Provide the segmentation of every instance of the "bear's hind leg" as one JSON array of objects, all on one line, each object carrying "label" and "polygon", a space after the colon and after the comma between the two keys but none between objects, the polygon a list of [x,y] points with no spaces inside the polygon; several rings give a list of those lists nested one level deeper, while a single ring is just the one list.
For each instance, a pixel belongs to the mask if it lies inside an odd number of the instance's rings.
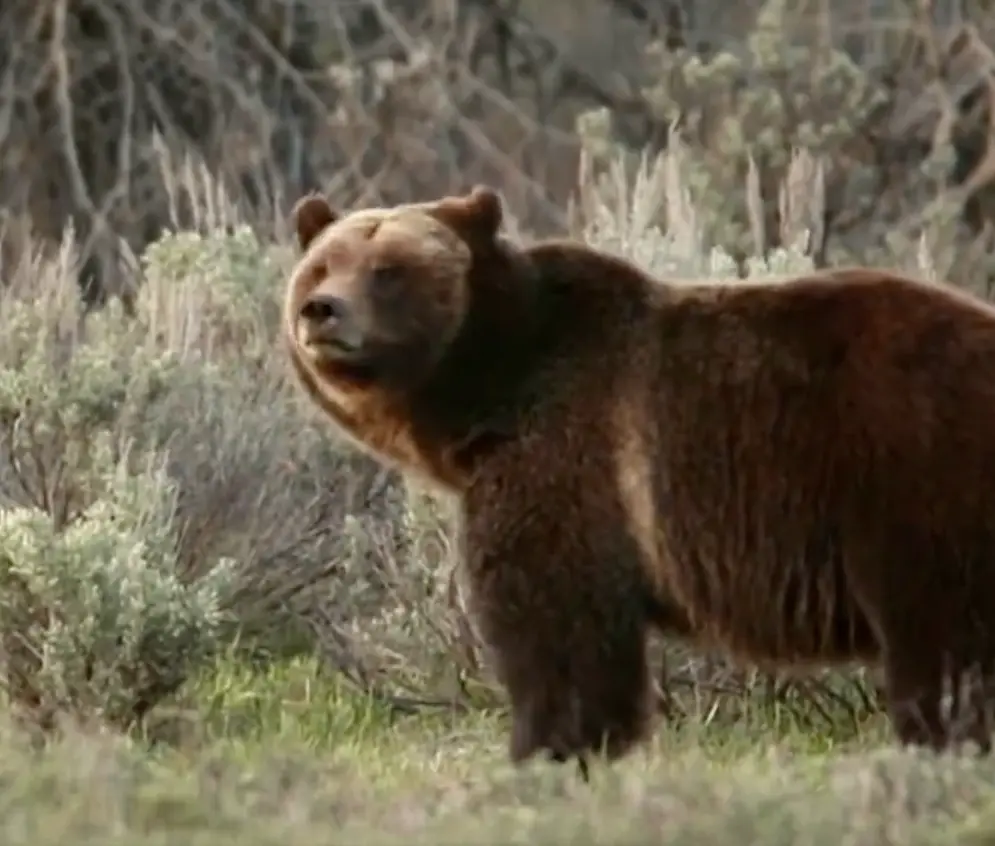
[{"label": "bear's hind leg", "polygon": [[856,533],[862,541],[847,559],[847,579],[853,597],[864,612],[880,646],[885,697],[894,732],[901,743],[945,751],[972,740],[985,752],[991,750],[992,708],[995,701],[995,570],[989,565],[988,532],[974,533],[972,552],[961,522],[948,529],[928,520],[905,519],[899,527],[883,525]]},{"label": "bear's hind leg", "polygon": [[897,644],[889,647],[885,655],[884,668],[884,689],[888,712],[894,733],[903,745],[921,746],[939,751],[948,741],[942,715],[942,673],[927,656],[917,656]]},{"label": "bear's hind leg", "polygon": [[932,649],[902,647],[900,643],[889,643],[885,653],[885,690],[889,713],[897,738],[905,745],[923,746],[938,751],[955,748],[968,741],[977,745],[983,755],[991,752],[992,710],[995,700],[995,675],[992,657],[988,655],[979,656],[980,649],[959,649],[954,645],[941,654],[940,650],[945,645],[941,641]]}]

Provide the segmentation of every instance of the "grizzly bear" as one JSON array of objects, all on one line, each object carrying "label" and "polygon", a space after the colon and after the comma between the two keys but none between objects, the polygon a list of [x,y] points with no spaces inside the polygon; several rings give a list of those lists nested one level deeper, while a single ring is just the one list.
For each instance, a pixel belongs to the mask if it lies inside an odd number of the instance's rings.
[{"label": "grizzly bear", "polygon": [[301,254],[288,282],[284,320],[291,361],[303,389],[358,447],[455,495],[461,505],[460,546],[472,613],[511,703],[510,759],[518,763],[540,752],[556,761],[619,758],[647,737],[652,721],[646,638],[653,627],[761,668],[799,671],[858,662],[881,670],[890,719],[899,741],[940,749],[965,739],[990,749],[989,705],[995,693],[995,309],[955,289],[873,269],[838,269],[770,282],[674,283],[657,279],[619,258],[566,239],[517,244],[503,234],[503,207],[494,189],[479,186],[464,196],[339,214],[318,194],[299,199],[292,213]]}]

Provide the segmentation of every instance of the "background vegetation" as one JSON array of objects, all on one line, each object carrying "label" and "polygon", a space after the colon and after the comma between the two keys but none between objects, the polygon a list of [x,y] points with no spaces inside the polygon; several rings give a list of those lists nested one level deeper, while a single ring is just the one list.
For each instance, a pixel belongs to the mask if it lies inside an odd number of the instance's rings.
[{"label": "background vegetation", "polygon": [[166,4],[49,0],[0,8],[0,322],[0,840],[5,843],[220,843],[402,842],[532,842],[906,844],[995,842],[995,763],[895,750],[871,680],[860,671],[799,681],[768,677],[671,643],[656,643],[661,721],[652,745],[583,787],[570,768],[506,766],[504,705],[462,607],[451,507],[347,448],[293,385],[275,339],[284,277],[295,256],[284,225],[287,207],[300,191],[321,186],[343,207],[424,198],[486,180],[502,188],[518,236],[565,230],[672,279],[778,275],[852,261],[889,265],[990,293],[991,18],[981,6],[893,2],[654,3],[638,0],[411,3],[226,2]]}]

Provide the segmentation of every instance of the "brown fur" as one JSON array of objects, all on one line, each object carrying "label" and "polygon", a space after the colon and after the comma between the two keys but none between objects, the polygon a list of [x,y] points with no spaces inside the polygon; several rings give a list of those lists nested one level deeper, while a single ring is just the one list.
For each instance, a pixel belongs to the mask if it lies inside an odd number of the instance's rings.
[{"label": "brown fur", "polygon": [[[651,721],[645,635],[650,624],[767,668],[802,669],[856,661],[881,665],[893,725],[900,740],[940,747],[966,736],[988,748],[989,728],[977,693],[959,704],[969,706],[962,726],[943,720],[939,706],[947,672],[972,673],[989,699],[995,679],[995,309],[958,292],[873,269],[838,270],[770,284],[665,285],[624,262],[567,240],[515,247],[500,237],[501,204],[488,189],[465,196],[338,217],[321,197],[304,198],[295,211],[303,255],[289,283],[285,312],[291,359],[311,398],[366,450],[459,494],[463,509],[462,543],[472,605],[512,705],[511,757],[519,762],[543,750],[559,761],[601,749],[618,758],[646,735]],[[315,292],[337,294],[347,310],[333,330],[354,342],[348,355],[308,345],[300,308]]]}]

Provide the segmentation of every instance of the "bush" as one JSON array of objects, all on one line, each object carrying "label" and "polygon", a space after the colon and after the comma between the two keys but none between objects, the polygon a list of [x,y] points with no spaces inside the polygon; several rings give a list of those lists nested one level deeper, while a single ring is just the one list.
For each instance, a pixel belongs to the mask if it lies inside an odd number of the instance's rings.
[{"label": "bush", "polygon": [[[46,722],[52,709],[90,710],[114,721],[127,721],[175,688],[196,662],[236,635],[270,649],[302,648],[303,617],[333,591],[342,567],[342,522],[381,470],[351,455],[301,415],[298,401],[270,351],[279,292],[276,260],[267,266],[264,251],[244,230],[226,237],[165,236],[147,256],[148,278],[129,320],[117,304],[84,316],[74,278],[75,253],[70,232],[58,257],[37,257],[14,271],[0,300],[5,329],[0,340],[0,498],[4,529],[0,554],[6,563],[3,669],[10,697]],[[224,572],[226,621],[215,617],[208,587]],[[171,643],[174,660],[159,666]],[[121,581],[121,568],[132,570],[132,581]],[[31,623],[18,639],[13,629]]]},{"label": "bush", "polygon": [[[132,473],[123,462],[103,475],[101,491],[62,528],[47,511],[35,506],[9,508],[0,513],[0,675],[14,707],[43,727],[51,727],[57,714],[99,719],[124,728],[141,720],[158,701],[174,692],[217,651],[222,628],[224,593],[232,588],[232,561],[216,561],[205,576],[186,584],[177,574],[173,486],[160,469]],[[93,444],[93,468],[110,468],[114,463],[106,440]]]},{"label": "bush", "polygon": [[[979,166],[987,140],[985,95],[969,93],[961,80],[986,78],[986,73],[960,70],[976,60],[991,66],[986,37],[963,20],[934,18],[920,8],[887,1],[868,14],[888,24],[882,29],[850,30],[847,10],[781,0],[760,0],[747,30],[730,39],[678,42],[662,34],[643,49],[642,100],[658,133],[651,143],[671,145],[667,126],[676,127],[696,155],[684,158],[682,176],[697,209],[703,242],[721,246],[739,262],[786,244],[782,238],[780,190],[792,168],[793,151],[799,148],[820,159],[820,177],[793,212],[807,219],[818,265],[858,264],[906,265],[923,238],[941,275],[984,294],[990,293],[993,269],[990,232],[984,226],[990,201]],[[622,144],[642,145],[651,138],[627,110],[614,112],[602,107],[579,113],[574,122],[594,158],[610,161]],[[745,177],[759,190],[741,191]],[[922,63],[922,55],[933,55],[933,63]]]},{"label": "bush", "polygon": [[[278,332],[283,275],[291,254],[285,247],[264,245],[246,228],[234,227],[227,233],[167,232],[141,258],[146,277],[129,318],[116,303],[84,316],[74,279],[76,258],[71,231],[57,257],[36,256],[11,274],[0,302],[5,331],[0,340],[0,509],[9,533],[0,535],[0,555],[7,560],[5,638],[0,663],[10,697],[46,726],[57,709],[127,724],[177,687],[202,659],[233,644],[257,659],[321,649],[331,662],[364,686],[378,688],[405,663],[415,669],[400,687],[411,688],[427,665],[448,666],[427,655],[449,647],[427,642],[445,621],[425,594],[446,593],[439,528],[427,522],[413,530],[406,518],[405,489],[396,476],[342,443],[289,380]],[[173,661],[160,665],[169,643],[177,650]],[[120,581],[120,568],[132,568],[133,582]]]},{"label": "bush", "polygon": [[221,590],[230,586],[230,563],[215,557],[200,580],[181,582],[176,565],[174,486],[155,465],[162,462],[154,439],[135,440],[132,436],[168,393],[182,389],[197,375],[172,352],[141,343],[141,326],[125,322],[115,306],[81,321],[76,287],[69,272],[73,254],[68,242],[57,262],[35,262],[0,300],[5,330],[0,339],[0,495],[0,577],[3,587],[0,621],[0,673],[13,704],[45,725],[59,712],[97,715],[114,723],[131,723],[160,698],[176,689],[189,671],[214,650],[221,623]]}]

